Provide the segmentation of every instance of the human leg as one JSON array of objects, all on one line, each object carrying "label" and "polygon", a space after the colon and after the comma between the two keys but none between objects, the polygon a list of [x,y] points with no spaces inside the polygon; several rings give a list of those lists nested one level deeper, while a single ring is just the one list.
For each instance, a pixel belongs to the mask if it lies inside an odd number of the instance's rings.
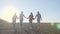
[{"label": "human leg", "polygon": [[30,29],[32,29],[32,19],[31,21],[30,19],[29,24]]},{"label": "human leg", "polygon": [[23,21],[20,21],[20,25],[22,28]]}]

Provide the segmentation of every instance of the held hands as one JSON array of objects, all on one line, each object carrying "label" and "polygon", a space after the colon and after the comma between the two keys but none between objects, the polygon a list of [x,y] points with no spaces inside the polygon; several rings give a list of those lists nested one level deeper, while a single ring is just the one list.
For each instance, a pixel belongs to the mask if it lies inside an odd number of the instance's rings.
[{"label": "held hands", "polygon": [[27,20],[28,18],[24,16]]},{"label": "held hands", "polygon": [[26,17],[24,17],[27,19],[30,19]]},{"label": "held hands", "polygon": [[34,21],[34,18],[33,19]]}]

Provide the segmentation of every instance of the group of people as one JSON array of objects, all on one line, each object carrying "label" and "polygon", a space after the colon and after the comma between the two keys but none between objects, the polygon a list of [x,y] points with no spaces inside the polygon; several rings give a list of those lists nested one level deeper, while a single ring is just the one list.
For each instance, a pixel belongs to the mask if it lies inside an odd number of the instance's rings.
[{"label": "group of people", "polygon": [[[38,10],[37,13],[35,17],[35,18],[34,17],[32,11],[30,14],[27,19],[29,19],[29,27],[32,28],[32,23],[34,19],[36,18],[37,18],[37,22],[40,27],[40,22],[42,18],[41,19],[41,15]],[[23,22],[24,17],[23,19],[24,16],[26,18],[23,13],[23,12],[22,10],[19,18],[20,20],[20,25],[22,28]],[[17,18],[16,14],[14,14],[13,19],[13,25],[15,29],[16,20],[18,17]]]}]

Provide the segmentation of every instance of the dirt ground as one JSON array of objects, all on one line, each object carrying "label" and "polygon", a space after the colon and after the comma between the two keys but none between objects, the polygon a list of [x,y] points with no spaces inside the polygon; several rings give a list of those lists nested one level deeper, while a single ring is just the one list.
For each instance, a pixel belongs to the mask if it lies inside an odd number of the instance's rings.
[{"label": "dirt ground", "polygon": [[10,23],[6,26],[2,27],[0,27],[0,34],[60,34],[60,30],[55,30],[55,29],[51,27],[49,23],[41,23],[39,27],[40,27],[38,30],[38,25],[35,23],[33,23],[33,29],[29,29],[29,24],[28,23],[24,23],[22,28],[21,28],[19,23],[16,24],[16,29],[14,29],[12,23]]}]

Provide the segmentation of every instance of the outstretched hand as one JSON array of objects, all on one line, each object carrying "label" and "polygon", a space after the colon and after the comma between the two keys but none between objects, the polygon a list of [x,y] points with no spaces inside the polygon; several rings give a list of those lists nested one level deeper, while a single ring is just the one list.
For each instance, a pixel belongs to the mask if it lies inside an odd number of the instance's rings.
[{"label": "outstretched hand", "polygon": [[29,19],[27,17],[24,18]]},{"label": "outstretched hand", "polygon": [[28,19],[30,18],[25,18]]},{"label": "outstretched hand", "polygon": [[33,20],[35,19],[34,17]]}]

